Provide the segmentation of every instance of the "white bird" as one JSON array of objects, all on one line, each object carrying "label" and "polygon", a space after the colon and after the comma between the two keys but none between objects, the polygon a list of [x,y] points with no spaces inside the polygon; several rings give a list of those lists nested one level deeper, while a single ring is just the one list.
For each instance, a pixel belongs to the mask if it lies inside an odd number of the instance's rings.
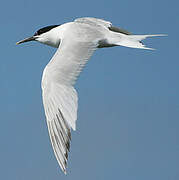
[{"label": "white bird", "polygon": [[18,44],[30,41],[36,41],[53,47],[58,48],[54,55],[43,71],[42,82],[42,91],[43,101],[47,123],[50,138],[55,155],[60,166],[64,173],[66,173],[68,154],[70,148],[71,132],[71,127],[74,131],[76,128],[78,101],[77,91],[74,89],[74,85],[80,73],[90,57],[96,49],[105,47],[120,46],[124,46],[134,48],[151,49],[142,44],[141,40],[142,40],[148,37],[159,36],[163,36],[162,34],[156,35],[134,35],[123,29],[112,26],[111,22],[100,19],[86,17],[84,18],[79,18],[72,22],[66,23],[62,25],[56,25],[48,26],[38,30],[32,37],[23,40],[16,43]]}]

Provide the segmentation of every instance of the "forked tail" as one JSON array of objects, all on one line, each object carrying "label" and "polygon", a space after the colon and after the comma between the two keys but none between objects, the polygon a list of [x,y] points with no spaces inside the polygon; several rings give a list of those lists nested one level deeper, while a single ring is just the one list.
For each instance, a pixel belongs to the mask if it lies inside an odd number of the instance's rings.
[{"label": "forked tail", "polygon": [[162,36],[168,36],[164,34],[157,34],[155,35],[126,35],[122,37],[119,41],[114,44],[116,45],[123,46],[132,48],[136,48],[145,49],[154,50],[153,48],[149,48],[144,45],[141,41],[149,37]]}]

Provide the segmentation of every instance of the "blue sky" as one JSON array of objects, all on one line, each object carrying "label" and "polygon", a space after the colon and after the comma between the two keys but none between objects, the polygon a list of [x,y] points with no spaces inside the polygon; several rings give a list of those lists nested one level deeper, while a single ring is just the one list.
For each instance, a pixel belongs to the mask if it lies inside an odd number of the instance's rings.
[{"label": "blue sky", "polygon": [[[1,28],[0,92],[1,96],[0,107],[1,120],[0,133],[0,170],[1,168],[0,179],[12,180],[57,180],[61,179],[72,180],[86,180],[97,179],[107,180],[111,179],[132,180],[179,180],[179,174],[179,94],[179,86],[178,79],[179,75],[178,34],[179,28],[178,21],[179,13],[178,8],[179,4],[177,0],[169,1],[157,0],[146,1],[142,0],[98,1],[93,0],[87,1],[78,0],[72,1],[41,1],[27,1],[23,0],[11,1],[2,1],[0,6]],[[158,49],[155,51],[151,51],[118,47],[103,49],[96,51],[78,80],[76,86],[79,96],[79,106],[77,126],[77,131],[72,133],[72,143],[68,166],[68,173],[66,177],[60,169],[53,154],[48,135],[42,103],[40,86],[43,69],[55,52],[53,48],[36,43],[32,43],[16,46],[15,42],[31,35],[38,29],[48,25],[64,23],[83,16],[88,16],[102,18],[111,21],[114,25],[122,27],[136,34],[143,34],[166,33],[168,37],[153,38],[145,41],[148,46]]]}]

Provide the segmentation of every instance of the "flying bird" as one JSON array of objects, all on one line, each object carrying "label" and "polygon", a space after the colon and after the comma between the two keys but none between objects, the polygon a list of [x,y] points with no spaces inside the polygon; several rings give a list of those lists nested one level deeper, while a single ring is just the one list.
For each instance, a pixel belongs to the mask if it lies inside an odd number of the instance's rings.
[{"label": "flying bird", "polygon": [[50,138],[54,153],[59,164],[64,173],[66,174],[67,163],[71,137],[71,129],[76,130],[76,126],[78,102],[78,96],[76,91],[74,85],[80,73],[90,57],[96,49],[100,48],[118,46],[124,46],[132,48],[148,49],[152,49],[145,46],[141,41],[148,37],[165,36],[161,34],[155,35],[134,35],[126,30],[118,27],[114,27],[111,22],[100,19],[88,17],[75,19],[73,22],[69,22],[62,25],[52,25],[39,29],[33,36],[17,42],[16,44],[32,41],[36,41],[53,47],[58,48],[54,55],[43,71],[42,82],[42,92],[43,102],[47,123]]}]

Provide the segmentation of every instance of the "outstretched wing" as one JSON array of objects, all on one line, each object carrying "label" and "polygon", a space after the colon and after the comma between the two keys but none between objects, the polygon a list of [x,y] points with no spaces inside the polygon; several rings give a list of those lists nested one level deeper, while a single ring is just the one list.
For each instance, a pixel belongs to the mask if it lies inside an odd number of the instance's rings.
[{"label": "outstretched wing", "polygon": [[131,35],[132,33],[122,28],[113,26],[111,22],[103,20],[104,19],[100,19],[91,17],[82,17],[84,18],[79,18],[75,20],[75,22],[84,23],[98,26],[102,26],[105,27],[114,32],[123,33],[121,34]]},{"label": "outstretched wing", "polygon": [[90,24],[96,26],[94,25],[99,26],[99,25],[105,27],[108,27],[106,28],[111,27],[112,23],[108,21],[106,21],[102,19],[95,18],[91,17],[82,17],[84,18],[79,18],[75,19],[75,22],[84,23]]},{"label": "outstretched wing", "polygon": [[66,170],[68,156],[68,152],[70,147],[71,133],[70,134],[71,128],[75,131],[75,122],[77,118],[77,114],[78,100],[77,93],[73,86],[79,74],[89,58],[93,53],[97,46],[98,45],[94,42],[83,39],[76,38],[77,35],[71,36],[69,31],[69,36],[65,36],[65,38],[61,40],[61,43],[55,54],[49,63],[44,70],[42,80],[42,91],[43,101],[48,128],[51,141],[54,152],[58,162],[65,174]]}]

